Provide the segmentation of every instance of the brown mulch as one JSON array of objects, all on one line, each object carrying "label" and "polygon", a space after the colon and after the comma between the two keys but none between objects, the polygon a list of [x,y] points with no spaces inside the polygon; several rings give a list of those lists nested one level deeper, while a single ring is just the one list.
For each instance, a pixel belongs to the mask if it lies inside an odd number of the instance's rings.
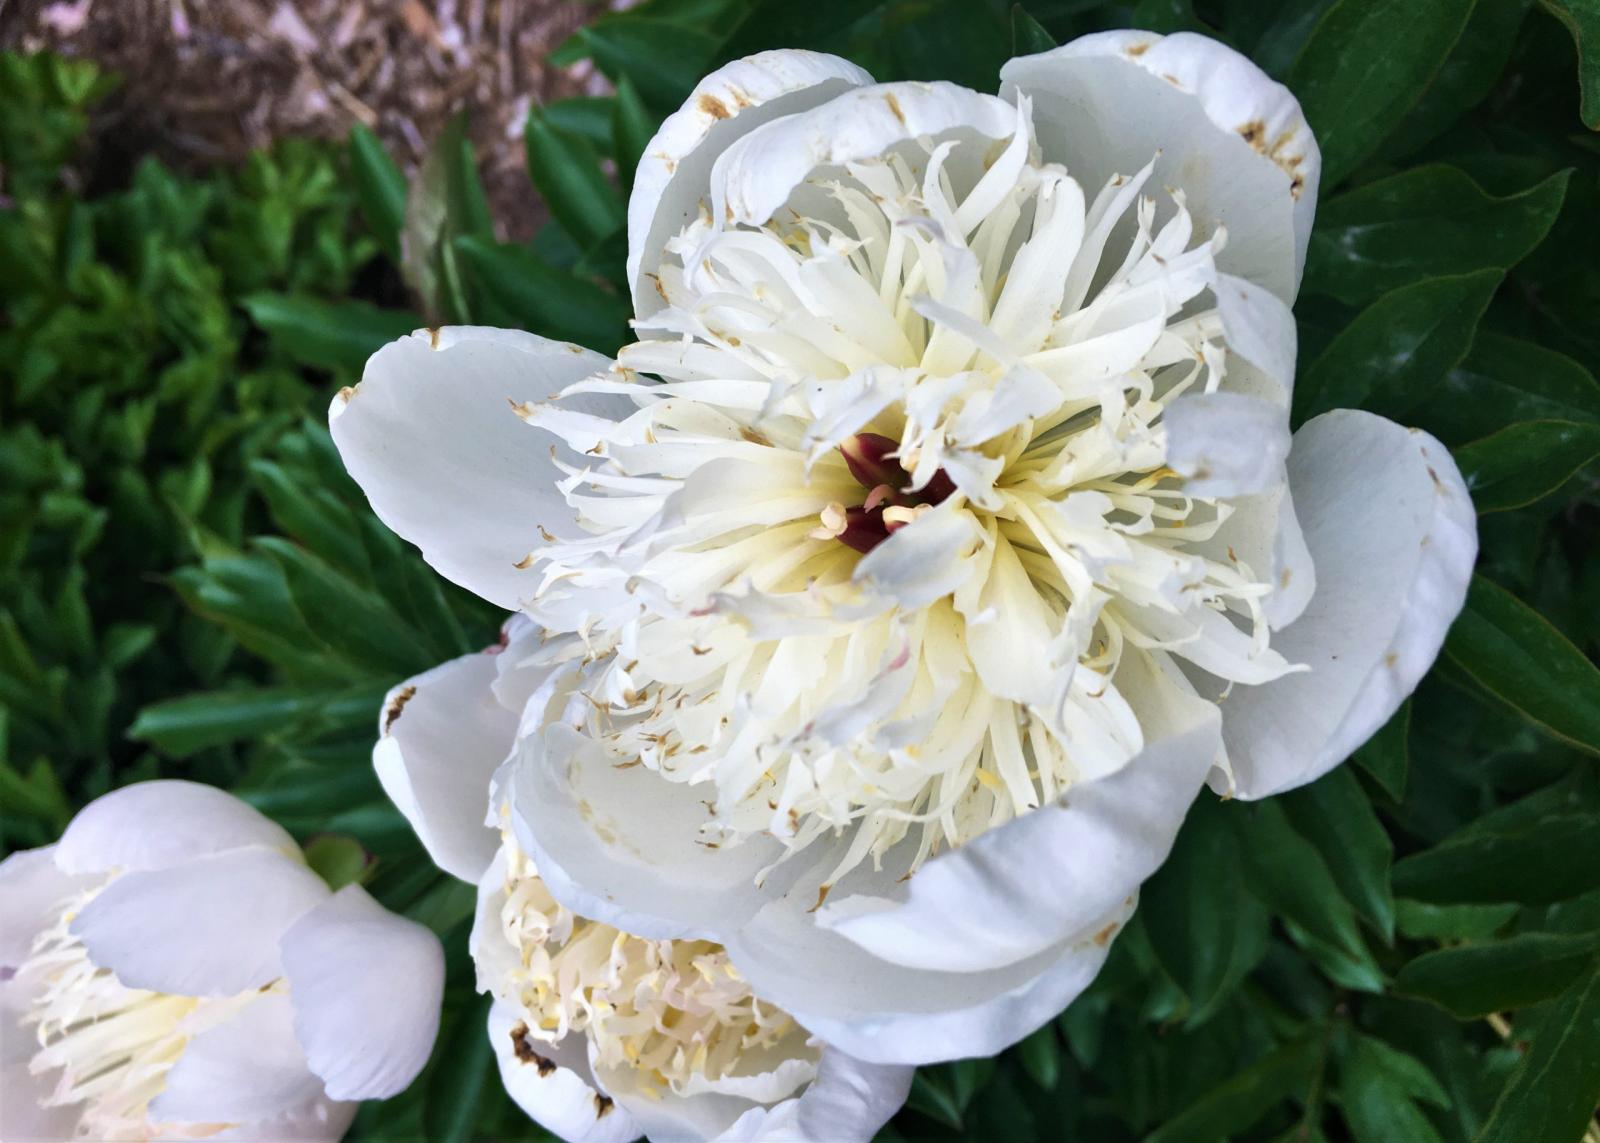
[{"label": "brown mulch", "polygon": [[566,69],[548,66],[547,57],[570,33],[608,5],[580,0],[0,0],[0,46],[25,50],[49,49],[94,61],[123,79],[94,125],[95,140],[135,158],[147,152],[189,168],[232,162],[284,135],[306,135],[342,139],[357,121],[375,130],[404,168],[413,169],[450,114],[466,108],[495,217],[511,236],[526,236],[537,222],[537,204],[524,171],[521,129],[530,104],[606,90],[604,81],[585,64]]}]

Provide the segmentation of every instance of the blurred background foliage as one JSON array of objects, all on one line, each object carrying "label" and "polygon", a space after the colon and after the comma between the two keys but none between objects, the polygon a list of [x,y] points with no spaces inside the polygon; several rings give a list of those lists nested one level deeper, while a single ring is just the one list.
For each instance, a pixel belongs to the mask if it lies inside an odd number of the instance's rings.
[{"label": "blurred background foliage", "polygon": [[655,127],[718,62],[770,46],[839,51],[885,78],[947,78],[990,91],[1004,59],[1111,26],[1200,31],[1231,43],[1295,89],[1323,145],[1326,167],[1303,293],[1296,422],[1332,406],[1363,406],[1429,430],[1454,450],[1480,508],[1480,573],[1438,665],[1392,722],[1344,768],[1267,804],[1199,804],[1098,982],[1058,1020],[1002,1056],[925,1069],[884,1139],[1496,1141],[1600,1140],[1592,1117],[1600,1091],[1600,479],[1600,8],[1591,0],[1142,0],[1138,3],[972,0],[654,0],[599,16],[559,48],[555,63],[592,60],[616,91],[535,107],[524,132],[529,177],[552,219],[529,244],[499,242],[462,122],[444,130],[410,181],[362,128],[341,148],[288,139],[236,169],[182,176],[148,159],[120,179],[83,180],[72,166],[89,110],[115,79],[54,56],[0,56],[0,304],[0,839],[8,849],[47,842],[80,804],[116,785],[163,774],[228,785],[312,843],[315,861],[437,929],[450,951],[449,1007],[431,1068],[405,1096],[364,1109],[355,1133],[376,1139],[538,1138],[494,1076],[465,945],[473,891],[436,872],[379,789],[368,760],[380,695],[397,680],[497,636],[493,610],[443,582],[373,519],[322,428],[325,403],[379,344],[419,324],[450,321],[519,326],[612,352],[627,338],[623,217],[632,169]]}]

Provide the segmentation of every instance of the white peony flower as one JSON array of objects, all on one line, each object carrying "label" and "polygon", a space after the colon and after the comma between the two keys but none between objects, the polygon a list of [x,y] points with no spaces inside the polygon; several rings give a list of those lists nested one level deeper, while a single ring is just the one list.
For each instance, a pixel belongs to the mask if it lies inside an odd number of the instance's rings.
[{"label": "white peony flower", "polygon": [[820,1044],[787,1013],[756,996],[721,946],[705,940],[646,939],[577,915],[556,900],[512,831],[504,789],[494,796],[499,833],[484,828],[485,772],[514,752],[520,716],[540,722],[560,717],[562,706],[587,701],[562,682],[567,673],[533,664],[542,633],[519,616],[507,628],[507,648],[453,660],[393,691],[386,702],[375,761],[383,783],[446,869],[479,882],[479,908],[470,943],[480,989],[494,996],[488,1031],[506,1089],[528,1114],[568,1141],[626,1141],[646,1132],[654,1140],[869,1139],[907,1097],[913,1068],[862,1063]]},{"label": "white peony flower", "polygon": [[[1101,34],[1007,65],[1000,98],[941,83],[876,84],[850,63],[807,52],[766,52],[710,75],[646,150],[628,213],[638,335],[616,361],[521,333],[469,328],[428,331],[385,348],[332,407],[334,438],[379,515],[449,577],[529,619],[550,636],[504,668],[575,696],[554,718],[529,708],[504,783],[518,842],[562,906],[645,937],[718,941],[747,982],[829,1043],[867,1061],[918,1062],[995,1052],[1046,1021],[1090,982],[1201,787],[1253,799],[1314,780],[1381,726],[1430,665],[1463,598],[1476,547],[1474,510],[1449,453],[1429,436],[1362,412],[1336,411],[1288,432],[1296,346],[1292,313],[1317,193],[1320,155],[1292,95],[1230,49],[1197,35]],[[495,832],[453,829],[481,817],[491,750],[472,766],[389,756],[442,863],[470,875],[495,849]],[[468,735],[483,703],[432,679],[446,734]]]},{"label": "white peony flower", "polygon": [[362,1099],[385,1098],[403,1090],[424,1067],[437,1032],[443,981],[443,953],[433,933],[385,910],[356,885],[333,892],[306,865],[292,837],[257,811],[218,789],[183,781],[151,781],[117,789],[80,810],[56,845],[15,853],[0,864],[0,1085],[0,1136],[8,1140],[339,1139]]}]

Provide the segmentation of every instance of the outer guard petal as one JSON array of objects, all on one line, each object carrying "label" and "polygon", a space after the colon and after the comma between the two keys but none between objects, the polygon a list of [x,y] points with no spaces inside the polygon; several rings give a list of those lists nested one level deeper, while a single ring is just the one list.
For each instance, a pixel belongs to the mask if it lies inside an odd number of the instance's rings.
[{"label": "outer guard petal", "polygon": [[[575,529],[572,513],[555,486],[561,474],[552,461],[553,437],[529,429],[515,414],[511,403],[544,402],[578,379],[609,369],[611,361],[580,347],[513,331],[468,327],[449,327],[401,338],[373,354],[357,387],[341,391],[330,408],[330,429],[346,466],[384,523],[419,549],[441,575],[512,611],[535,589],[536,576],[514,566],[542,542],[541,527],[554,534]],[[563,401],[563,408],[592,413],[632,408],[625,399],[578,396]]]},{"label": "outer guard petal", "polygon": [[1311,781],[1338,764],[1387,721],[1435,659],[1449,626],[1463,605],[1477,549],[1475,517],[1470,497],[1449,452],[1431,436],[1367,413],[1341,410],[1311,420],[1296,433],[1288,465],[1295,508],[1316,570],[1317,589],[1298,619],[1274,635],[1273,646],[1290,660],[1313,668],[1258,687],[1236,687],[1223,705],[1223,734],[1234,775],[1234,796],[1262,798]]},{"label": "outer guard petal", "polygon": [[78,874],[160,869],[186,860],[249,846],[262,846],[298,856],[299,848],[287,832],[247,804],[215,787],[181,780],[156,780],[125,786],[100,797],[81,810],[69,824],[56,848],[55,862],[65,873]]},{"label": "outer guard petal", "polygon": [[492,688],[498,673],[498,656],[477,652],[451,660],[399,686],[387,695],[380,718],[380,738],[373,750],[373,763],[386,793],[411,823],[429,854],[443,870],[465,881],[477,882],[499,846],[498,832],[485,826],[491,777],[510,751],[516,736],[517,716],[499,703]]},{"label": "outer guard petal", "polygon": [[222,997],[267,985],[283,973],[277,945],[287,927],[329,895],[326,884],[302,863],[273,850],[257,848],[225,852],[167,868],[122,874],[95,896],[70,924],[95,964],[111,970],[126,987],[178,995]]},{"label": "outer guard petal", "polygon": [[1180,187],[1202,236],[1217,220],[1228,228],[1227,247],[1217,258],[1220,268],[1265,286],[1290,303],[1298,289],[1315,208],[1320,172],[1320,151],[1293,95],[1240,53],[1206,37],[1184,32],[1164,37],[1148,32],[1118,31],[1086,36],[1046,52],[1012,60],[1002,70],[1003,90],[1032,96],[1037,133],[1045,158],[1062,163],[1092,193],[1113,175],[1132,175],[1160,151],[1152,184]]},{"label": "outer guard petal", "polygon": [[491,1007],[486,1028],[506,1091],[525,1113],[568,1143],[623,1143],[638,1138],[642,1131],[626,1110],[604,1096],[575,1071],[560,1064],[542,1051],[542,1045],[516,1034],[521,1022],[510,1003],[497,1000]]},{"label": "outer guard petal", "polygon": [[361,887],[350,884],[310,911],[282,936],[282,957],[294,1010],[294,1028],[312,1070],[325,1081],[328,1096],[336,1100],[385,1099],[405,1089],[426,1064],[438,1031],[444,976],[444,955],[438,939],[423,926],[382,909]]},{"label": "outer guard petal", "polygon": [[647,317],[663,305],[648,277],[659,267],[665,241],[693,220],[707,194],[712,165],[727,148],[754,128],[781,116],[808,110],[854,87],[873,83],[871,75],[837,56],[801,50],[779,48],[728,63],[701,80],[682,107],[664,121],[641,157],[628,207],[628,272],[637,317]]}]

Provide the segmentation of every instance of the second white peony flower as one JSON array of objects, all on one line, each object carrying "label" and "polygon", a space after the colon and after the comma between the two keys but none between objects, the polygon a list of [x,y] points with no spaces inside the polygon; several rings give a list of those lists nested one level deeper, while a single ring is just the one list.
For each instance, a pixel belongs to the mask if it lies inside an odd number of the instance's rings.
[{"label": "second white peony flower", "polygon": [[898,1065],[996,1052],[1053,1016],[1092,979],[1203,785],[1242,799],[1267,796],[1321,776],[1379,728],[1427,670],[1462,602],[1476,547],[1473,507],[1449,453],[1428,435],[1348,410],[1288,427],[1297,343],[1292,313],[1317,193],[1320,155],[1292,95],[1235,52],[1203,37],[1102,34],[1008,64],[999,97],[940,83],[879,84],[842,59],[791,50],[742,59],[707,77],[646,150],[628,212],[637,337],[615,360],[518,332],[468,328],[427,331],[383,349],[332,408],[334,440],[380,516],[445,575],[523,617],[494,665],[494,686],[523,715],[507,741],[478,656],[443,666],[397,693],[411,704],[377,755],[387,785],[444,868],[477,881],[502,845],[488,790],[495,770],[507,834],[557,908],[650,940],[715,941],[754,994],[850,1057]]}]

